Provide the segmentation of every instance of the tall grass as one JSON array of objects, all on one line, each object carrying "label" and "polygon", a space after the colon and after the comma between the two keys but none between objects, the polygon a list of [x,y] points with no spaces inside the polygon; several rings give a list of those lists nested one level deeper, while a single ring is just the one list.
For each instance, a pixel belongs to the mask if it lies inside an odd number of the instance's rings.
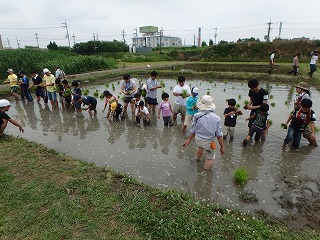
[{"label": "tall grass", "polygon": [[19,49],[15,50],[6,50],[0,51],[0,65],[3,70],[0,73],[0,79],[6,79],[6,69],[11,68],[16,72],[23,70],[28,72],[35,71],[41,72],[43,68],[47,68],[50,70],[52,70],[54,66],[58,65],[64,70],[66,74],[74,74],[107,69],[116,68],[117,61],[115,59],[98,56],[81,56],[74,53],[68,52],[52,51],[48,50],[30,49]]}]

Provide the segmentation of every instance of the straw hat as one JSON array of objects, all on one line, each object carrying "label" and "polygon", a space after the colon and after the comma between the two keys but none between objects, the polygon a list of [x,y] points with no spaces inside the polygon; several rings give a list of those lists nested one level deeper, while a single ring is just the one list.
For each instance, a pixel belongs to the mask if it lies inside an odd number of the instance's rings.
[{"label": "straw hat", "polygon": [[208,95],[206,95],[202,96],[202,97],[198,99],[197,106],[198,107],[200,111],[211,111],[215,109],[215,105],[212,97]]},{"label": "straw hat", "polygon": [[305,89],[303,90],[309,91],[309,88],[307,83],[303,82],[299,82],[295,87],[298,88]]}]

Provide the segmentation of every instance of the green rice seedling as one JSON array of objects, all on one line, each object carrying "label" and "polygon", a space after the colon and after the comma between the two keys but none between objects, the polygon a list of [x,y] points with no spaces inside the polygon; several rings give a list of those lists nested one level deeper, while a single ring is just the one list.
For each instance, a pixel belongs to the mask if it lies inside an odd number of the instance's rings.
[{"label": "green rice seedling", "polygon": [[230,100],[227,98],[226,101],[227,102]]},{"label": "green rice seedling", "polygon": [[273,99],[273,95],[270,95],[269,98],[272,99]]},{"label": "green rice seedling", "polygon": [[234,173],[234,180],[237,185],[242,186],[247,182],[249,174],[248,173],[246,169],[242,168],[237,168]]},{"label": "green rice seedling", "polygon": [[89,90],[87,89],[86,88],[83,92],[84,96],[87,96],[89,94]]},{"label": "green rice seedling", "polygon": [[236,104],[235,108],[238,109],[240,109],[241,105],[240,107],[240,104]]},{"label": "green rice seedling", "polygon": [[210,95],[210,91],[207,91],[207,95]]},{"label": "green rice seedling", "polygon": [[320,128],[316,126],[315,127],[315,132],[319,132],[320,130]]},{"label": "green rice seedling", "polygon": [[285,105],[288,105],[289,103],[289,101],[287,99],[285,102]]},{"label": "green rice seedling", "polygon": [[106,85],[106,88],[109,88],[109,83],[106,83],[105,87]]},{"label": "green rice seedling", "polygon": [[224,82],[224,84],[227,84],[227,79],[225,79]]},{"label": "green rice seedling", "polygon": [[94,97],[98,97],[99,95],[99,93],[97,89],[93,94]]},{"label": "green rice seedling", "polygon": [[184,98],[188,97],[188,93],[187,90],[183,90],[181,94],[182,97]]},{"label": "green rice seedling", "polygon": [[242,95],[238,95],[238,96],[239,101],[242,97]]},{"label": "green rice seedling", "polygon": [[272,102],[270,105],[273,107],[275,107],[275,102]]},{"label": "green rice seedling", "polygon": [[214,82],[211,80],[209,80],[209,83],[212,84]]},{"label": "green rice seedling", "polygon": [[223,89],[224,93],[226,90],[227,89]]},{"label": "green rice seedling", "polygon": [[214,86],[217,86],[216,82]]},{"label": "green rice seedling", "polygon": [[118,79],[117,83],[120,84],[120,81]]},{"label": "green rice seedling", "polygon": [[104,97],[103,93],[100,94],[100,99],[103,99]]},{"label": "green rice seedling", "polygon": [[273,122],[270,118],[269,123],[270,121],[270,126],[272,126]]},{"label": "green rice seedling", "polygon": [[249,103],[248,99],[247,101],[246,99],[244,102],[244,105],[248,105]]},{"label": "green rice seedling", "polygon": [[173,90],[173,88],[174,87],[170,86],[170,90]]}]

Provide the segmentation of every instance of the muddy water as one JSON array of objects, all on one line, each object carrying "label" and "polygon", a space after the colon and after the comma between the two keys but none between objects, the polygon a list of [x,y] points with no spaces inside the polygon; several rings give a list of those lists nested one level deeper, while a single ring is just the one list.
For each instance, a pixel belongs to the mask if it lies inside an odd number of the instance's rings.
[{"label": "muddy water", "polygon": [[[266,140],[265,144],[252,144],[244,149],[241,144],[247,133],[247,124],[244,119],[249,115],[249,111],[243,110],[244,116],[238,118],[234,142],[225,141],[225,156],[217,154],[213,169],[204,175],[202,169],[204,158],[199,162],[195,161],[195,147],[194,142],[186,148],[181,147],[188,134],[181,133],[180,117],[175,126],[170,128],[164,127],[162,119],[157,119],[154,113],[151,118],[151,127],[136,126],[129,108],[127,118],[122,121],[109,122],[106,118],[106,113],[101,112],[104,104],[104,100],[99,99],[97,108],[98,112],[96,117],[89,117],[88,112],[76,113],[67,109],[53,110],[44,104],[15,102],[11,98],[12,107],[9,112],[10,116],[22,123],[25,128],[25,134],[19,134],[14,126],[10,125],[6,130],[10,134],[24,137],[29,140],[44,144],[48,147],[86,161],[94,163],[99,166],[112,168],[118,171],[125,172],[142,182],[160,188],[169,188],[188,193],[196,198],[251,213],[258,211],[280,218],[292,215],[300,216],[299,226],[305,224],[312,226],[319,226],[319,208],[313,208],[317,203],[319,207],[320,175],[320,148],[309,147],[306,139],[302,139],[300,150],[280,150],[287,131],[279,127],[285,121],[293,105],[293,93],[290,86],[272,83],[268,84],[262,82],[261,86],[269,91],[273,98],[268,102],[276,104],[269,112],[273,123]],[[246,82],[208,82],[197,80],[193,80],[186,83],[200,88],[200,95],[210,93],[214,98],[217,107],[215,112],[223,119],[223,111],[226,106],[226,99],[233,97],[243,107],[243,103],[247,98],[248,90]],[[233,173],[237,167],[243,167],[249,171],[249,180],[243,188],[237,188],[233,182]],[[170,93],[170,102],[173,103],[172,89],[177,83],[173,80],[162,80],[165,84],[164,91]],[[101,93],[107,86],[84,86],[83,89],[89,89],[91,96],[96,89]],[[113,94],[119,95],[120,84],[115,81],[115,91],[108,87]],[[312,88],[312,99],[319,99],[320,93]],[[160,101],[161,89],[157,94]],[[320,112],[316,106],[315,111]],[[315,125],[320,128],[319,123]]]}]

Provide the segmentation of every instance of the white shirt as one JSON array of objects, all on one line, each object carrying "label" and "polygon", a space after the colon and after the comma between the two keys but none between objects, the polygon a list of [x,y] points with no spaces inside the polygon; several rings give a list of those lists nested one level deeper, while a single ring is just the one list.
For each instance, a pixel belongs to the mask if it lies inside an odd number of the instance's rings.
[{"label": "white shirt", "polygon": [[316,64],[318,60],[318,56],[315,55],[314,54],[311,58],[310,64]]},{"label": "white shirt", "polygon": [[[189,86],[185,84],[183,84],[185,85],[181,87],[180,85],[175,86],[175,88],[173,90],[174,93],[182,93],[185,89],[190,96],[191,92],[191,91]],[[184,98],[181,96],[175,96],[175,104],[183,105],[187,105],[186,104],[187,97],[185,98]]]}]

